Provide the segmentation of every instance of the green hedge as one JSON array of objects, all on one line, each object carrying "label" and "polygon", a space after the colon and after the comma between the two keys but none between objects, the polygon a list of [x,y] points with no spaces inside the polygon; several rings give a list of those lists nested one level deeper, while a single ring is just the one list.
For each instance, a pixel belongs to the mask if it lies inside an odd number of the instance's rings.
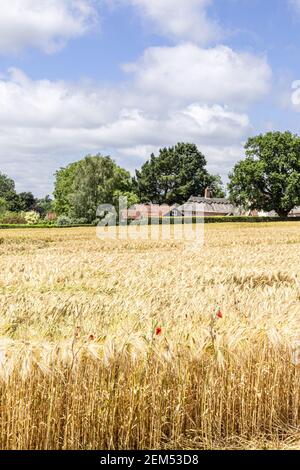
[{"label": "green hedge", "polygon": [[[206,217],[204,218],[194,217],[183,219],[179,217],[174,217],[154,218],[148,220],[148,225],[161,225],[164,223],[168,223],[172,225],[181,224],[185,221],[185,223],[203,223],[207,224],[216,223],[258,223],[281,222],[293,222],[297,221],[300,222],[300,217],[283,218],[277,217],[258,217],[236,216],[231,216],[227,217]],[[58,226],[51,224],[28,225],[14,224],[0,224],[0,229],[34,229],[53,228],[57,228],[61,229],[66,228],[95,227],[94,225],[89,224],[81,225]],[[128,223],[131,224],[132,222]]]},{"label": "green hedge", "polygon": [[93,225],[77,225],[61,226],[57,226],[52,224],[46,225],[48,224],[29,225],[15,224],[0,224],[0,229],[35,229],[52,228],[56,228],[60,229],[67,228],[92,227],[96,227]]},{"label": "green hedge", "polygon": [[221,217],[217,216],[215,217],[189,217],[185,218],[175,217],[169,217],[149,219],[149,225],[160,225],[163,223],[177,224],[188,223],[250,223],[255,223],[278,222],[283,222],[300,221],[300,217],[283,218],[277,217],[258,217],[236,216],[225,216]]}]

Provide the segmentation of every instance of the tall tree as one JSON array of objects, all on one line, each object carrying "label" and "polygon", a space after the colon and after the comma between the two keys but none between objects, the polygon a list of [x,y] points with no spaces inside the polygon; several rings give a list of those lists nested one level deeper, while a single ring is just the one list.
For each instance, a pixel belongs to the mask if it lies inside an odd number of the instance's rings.
[{"label": "tall tree", "polygon": [[2,216],[6,211],[8,207],[7,201],[4,198],[0,197],[0,216]]},{"label": "tall tree", "polygon": [[41,217],[45,217],[47,214],[48,213],[54,210],[54,205],[53,201],[48,194],[44,198],[38,199],[36,201],[34,210],[39,213]]},{"label": "tall tree", "polygon": [[215,196],[223,196],[220,178],[210,175],[206,169],[206,160],[204,156],[198,149],[196,145],[187,143],[179,143],[175,146],[161,149],[158,156],[152,154],[150,158],[142,167],[140,171],[136,171],[136,181],[138,194],[143,202],[178,204],[186,202],[189,197],[193,195],[203,195],[206,187],[211,186]]},{"label": "tall tree", "polygon": [[31,192],[22,192],[17,195],[17,198],[15,204],[15,210],[18,211],[22,211],[26,212],[29,211],[34,210],[36,202],[36,200],[34,196]]},{"label": "tall tree", "polygon": [[8,208],[11,209],[11,204],[14,204],[16,200],[17,196],[17,194],[15,188],[15,184],[13,180],[6,175],[0,172],[0,198],[4,199],[8,204]]},{"label": "tall tree", "polygon": [[88,222],[93,222],[96,218],[97,207],[101,204],[113,204],[116,199],[116,195],[132,191],[132,180],[129,172],[120,167],[109,157],[98,154],[95,156],[88,156],[78,162],[70,165],[65,169],[59,170],[56,174],[55,193],[55,205],[56,209],[59,214],[65,214],[77,219],[84,219]]},{"label": "tall tree", "polygon": [[233,172],[229,175],[230,181],[228,186],[232,202],[249,209],[255,209],[267,211],[275,211],[280,217],[286,217],[295,206],[300,205],[300,137],[289,132],[270,132],[264,135],[259,135],[249,139],[245,146],[246,154],[245,160],[239,162],[234,168]]},{"label": "tall tree", "polygon": [[71,202],[70,201],[71,194],[73,193],[73,188],[76,171],[79,162],[75,162],[70,164],[65,168],[61,168],[55,173],[54,194],[55,201],[54,204],[54,208],[58,215],[67,215],[69,214]]}]

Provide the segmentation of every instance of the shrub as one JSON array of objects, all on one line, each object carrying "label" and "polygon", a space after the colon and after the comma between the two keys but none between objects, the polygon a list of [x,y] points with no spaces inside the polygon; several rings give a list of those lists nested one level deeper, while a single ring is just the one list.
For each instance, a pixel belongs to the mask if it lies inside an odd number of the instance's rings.
[{"label": "shrub", "polygon": [[72,223],[75,225],[86,225],[88,224],[88,220],[85,218],[74,218],[76,219],[72,219]]},{"label": "shrub", "polygon": [[4,224],[11,224],[16,225],[20,224],[24,225],[28,223],[27,222],[24,216],[24,214],[20,213],[12,212],[8,211],[4,213],[4,214],[0,219],[1,223]]},{"label": "shrub", "polygon": [[67,216],[65,215],[61,215],[63,216],[58,217],[56,221],[56,225],[59,226],[71,226],[73,224],[71,219]]},{"label": "shrub", "polygon": [[40,215],[38,212],[34,211],[31,211],[23,213],[22,214],[25,219],[27,224],[29,225],[33,225],[37,224],[40,220]]}]

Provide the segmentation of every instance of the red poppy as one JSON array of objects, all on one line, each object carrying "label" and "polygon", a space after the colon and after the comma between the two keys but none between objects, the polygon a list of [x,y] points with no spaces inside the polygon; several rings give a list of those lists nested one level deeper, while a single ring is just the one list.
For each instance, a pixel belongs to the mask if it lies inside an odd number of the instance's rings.
[{"label": "red poppy", "polygon": [[90,335],[88,339],[90,341],[94,341],[95,340],[95,336],[94,335]]},{"label": "red poppy", "polygon": [[157,327],[155,331],[155,332],[157,336],[161,334],[162,332],[162,328],[158,327]]},{"label": "red poppy", "polygon": [[220,309],[219,309],[217,313],[217,318],[222,319],[223,318],[223,314]]}]

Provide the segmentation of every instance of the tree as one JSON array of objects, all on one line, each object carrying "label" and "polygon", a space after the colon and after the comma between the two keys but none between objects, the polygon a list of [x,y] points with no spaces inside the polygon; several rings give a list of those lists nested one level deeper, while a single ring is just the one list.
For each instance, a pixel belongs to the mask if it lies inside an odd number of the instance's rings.
[{"label": "tree", "polygon": [[30,192],[23,192],[18,194],[15,203],[15,208],[11,210],[29,212],[27,211],[31,211],[35,208],[36,200],[32,193]]},{"label": "tree", "polygon": [[120,167],[109,157],[98,154],[95,156],[88,156],[78,162],[71,164],[66,169],[61,169],[56,173],[55,192],[55,207],[58,214],[64,214],[75,219],[84,219],[91,224],[96,218],[97,207],[101,204],[111,204],[115,203],[117,191],[124,193],[132,191],[132,179],[129,172]]},{"label": "tree", "polygon": [[180,204],[185,202],[193,195],[203,195],[206,187],[211,186],[215,196],[223,196],[220,178],[210,175],[206,169],[206,160],[204,156],[198,149],[196,145],[187,143],[180,143],[173,147],[160,149],[158,157],[152,154],[150,158],[142,167],[140,171],[136,171],[136,177],[137,191],[139,196],[143,202],[150,202],[159,204],[166,203],[172,204],[176,203]]},{"label": "tree", "polygon": [[13,180],[4,174],[0,172],[0,198],[4,199],[8,204],[8,209],[12,210],[11,205],[15,203],[17,196],[17,194],[15,188],[15,184]]},{"label": "tree", "polygon": [[44,198],[38,199],[36,201],[35,205],[34,210],[39,213],[41,217],[45,217],[46,215],[54,210],[54,205],[53,201],[48,194]]},{"label": "tree", "polygon": [[246,154],[246,159],[238,163],[234,168],[233,172],[229,176],[230,182],[228,186],[232,202],[249,209],[255,209],[267,211],[275,211],[281,217],[286,217],[295,206],[300,205],[300,137],[289,132],[270,132],[264,135],[260,135],[249,139],[245,146]]},{"label": "tree", "polygon": [[5,199],[1,197],[0,200],[0,216],[1,216],[6,212],[8,208],[8,204],[6,200]]},{"label": "tree", "polygon": [[73,186],[77,167],[79,164],[79,162],[75,162],[70,164],[65,168],[61,168],[55,173],[54,194],[55,201],[54,202],[54,209],[58,215],[65,215],[69,214],[70,208],[70,197],[73,192]]}]

